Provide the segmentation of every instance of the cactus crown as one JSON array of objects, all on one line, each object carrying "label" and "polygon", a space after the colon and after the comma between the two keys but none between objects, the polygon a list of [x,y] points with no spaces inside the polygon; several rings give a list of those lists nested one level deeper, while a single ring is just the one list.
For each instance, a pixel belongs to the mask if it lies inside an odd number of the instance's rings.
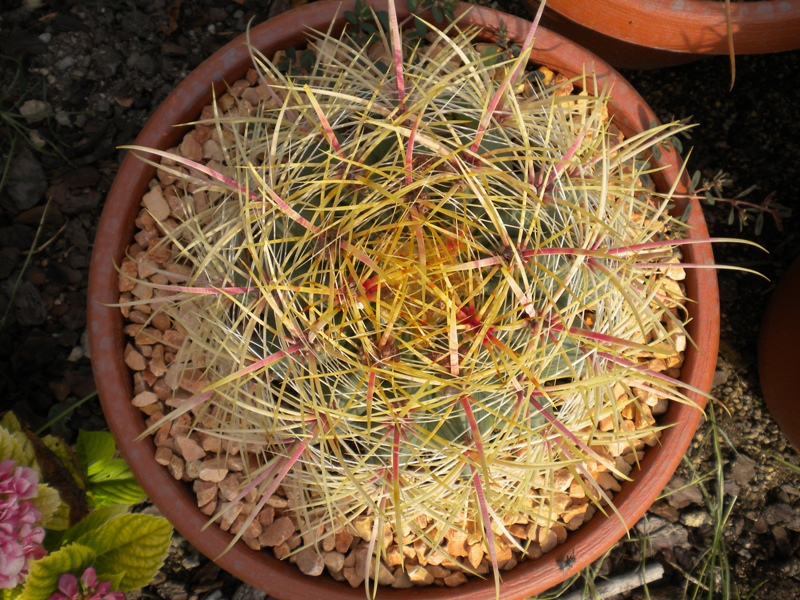
[{"label": "cactus crown", "polygon": [[166,309],[189,335],[177,359],[211,383],[166,419],[193,410],[198,427],[251,453],[244,492],[254,488],[265,500],[281,484],[310,544],[363,514],[375,517],[371,552],[384,551],[383,525],[391,525],[401,546],[419,540],[434,548],[450,528],[481,535],[491,557],[497,543],[512,543],[506,527],[517,522],[548,526],[560,518],[551,501],[565,472],[595,500],[605,495],[592,478],[592,465],[617,471],[606,445],[629,445],[655,433],[655,425],[628,431],[619,413],[647,396],[687,401],[672,379],[647,369],[646,360],[677,354],[676,341],[683,332],[682,294],[665,280],[663,263],[677,255],[681,224],[667,214],[668,199],[652,192],[642,153],[675,131],[674,123],[622,141],[607,113],[608,94],[569,94],[544,71],[524,73],[527,44],[518,58],[501,51],[489,57],[475,43],[476,30],[431,29],[426,43],[401,35],[390,9],[390,31],[379,30],[366,47],[347,35],[315,34],[309,44],[314,60],[299,73],[287,74],[254,49],[252,55],[269,94],[251,115],[217,116],[211,123],[226,144],[224,162],[212,169],[163,153],[183,167],[182,177],[210,188],[211,207],[189,214],[166,236],[175,260],[192,268],[187,282],[170,287]]}]

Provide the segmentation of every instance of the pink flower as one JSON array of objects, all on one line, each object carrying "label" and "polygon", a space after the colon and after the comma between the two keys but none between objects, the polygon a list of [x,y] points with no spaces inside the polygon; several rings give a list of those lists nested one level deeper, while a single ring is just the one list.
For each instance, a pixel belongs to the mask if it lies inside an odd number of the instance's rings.
[{"label": "pink flower", "polygon": [[0,464],[0,589],[12,589],[23,581],[28,572],[30,560],[41,558],[47,553],[41,546],[45,533],[43,528],[36,526],[42,515],[30,499],[36,497],[39,474],[32,468],[16,465],[14,460],[2,460]]},{"label": "pink flower", "polygon": [[74,575],[69,573],[61,575],[58,586],[60,591],[55,593],[47,600],[124,600],[124,595],[120,592],[110,592],[110,582],[103,582],[98,584],[94,568],[90,567],[85,570],[79,581]]}]

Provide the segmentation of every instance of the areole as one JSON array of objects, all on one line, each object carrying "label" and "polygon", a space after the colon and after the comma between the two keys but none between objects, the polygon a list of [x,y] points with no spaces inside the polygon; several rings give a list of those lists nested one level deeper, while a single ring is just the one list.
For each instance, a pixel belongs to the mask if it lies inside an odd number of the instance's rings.
[{"label": "areole", "polygon": [[[117,301],[117,270],[133,232],[135,215],[155,169],[131,156],[126,157],[109,194],[95,242],[89,285],[89,330],[93,366],[103,410],[124,456],[153,502],[191,543],[237,577],[282,599],[321,598],[339,599],[362,597],[364,592],[326,577],[308,578],[293,565],[239,544],[220,557],[232,536],[215,527],[205,528],[207,517],[199,511],[188,487],[172,478],[155,460],[152,440],[134,441],[144,430],[144,418],[130,402],[132,387],[130,373],[123,359],[122,315],[111,305]],[[613,500],[623,519],[596,517],[572,535],[557,550],[537,560],[525,562],[503,575],[502,597],[522,598],[548,589],[598,557],[641,517],[671,476],[689,444],[702,414],[696,407],[673,403],[661,423],[670,426],[663,432],[660,445],[648,452],[633,482],[627,482]],[[219,92],[245,74],[251,60],[242,36],[213,55],[176,88],[148,122],[135,144],[164,150],[174,145],[185,130],[175,125],[192,121],[212,99],[212,86]],[[556,34],[540,28],[531,60],[570,77],[594,70],[599,85],[612,84],[613,119],[626,136],[647,128],[656,118],[637,93],[616,72],[594,56]],[[687,348],[681,379],[691,387],[708,390],[713,376],[719,332],[718,294],[713,269],[698,269],[688,274],[686,284],[691,319],[688,331],[696,345]],[[289,46],[302,44],[306,28],[326,30],[332,21],[340,29],[344,23],[343,11],[353,4],[327,1],[292,10],[250,30],[249,41],[267,55]],[[379,598],[488,598],[495,592],[492,580],[475,580],[457,588],[380,589]],[[458,11],[466,23],[479,25],[492,35],[504,22],[511,40],[523,39],[530,23],[488,9],[461,5]],[[656,163],[664,169],[653,175],[659,189],[667,190],[678,177],[677,192],[685,192],[688,182],[675,152],[664,152]],[[714,263],[708,243],[684,247],[685,261],[700,264]],[[699,205],[695,204],[690,216],[691,236],[703,239],[708,236]],[[688,394],[701,407],[706,402],[701,395]],[[385,2],[376,2],[376,10],[385,9]],[[401,18],[408,12],[398,8]]]}]

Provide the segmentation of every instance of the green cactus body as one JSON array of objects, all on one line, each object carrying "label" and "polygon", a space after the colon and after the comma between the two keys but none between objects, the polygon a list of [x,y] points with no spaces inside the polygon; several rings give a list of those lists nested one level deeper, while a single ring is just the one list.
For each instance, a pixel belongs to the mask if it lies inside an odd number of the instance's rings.
[{"label": "green cactus body", "polygon": [[[263,495],[281,485],[311,545],[367,514],[398,532],[395,543],[438,545],[448,529],[492,533],[494,542],[526,547],[537,542],[512,540],[506,528],[517,522],[548,526],[561,518],[551,502],[558,473],[567,474],[595,500],[601,495],[590,479],[593,467],[617,472],[605,445],[633,446],[644,437],[654,440],[655,425],[629,431],[620,412],[627,406],[643,411],[646,397],[687,401],[673,380],[646,368],[650,359],[678,355],[674,338],[683,333],[682,298],[657,264],[674,259],[680,225],[666,213],[667,200],[646,187],[647,167],[636,161],[643,149],[668,135],[666,126],[618,144],[606,112],[607,96],[563,95],[533,77],[513,82],[483,135],[479,133],[490,100],[517,62],[512,56],[487,62],[474,45],[475,32],[434,31],[432,44],[405,40],[403,101],[399,99],[388,35],[376,35],[372,47],[356,44],[348,37],[315,36],[313,66],[297,75],[286,75],[254,50],[254,59],[272,94],[249,116],[219,116],[212,124],[227,143],[223,173],[233,181],[208,181],[212,206],[186,217],[166,237],[175,261],[191,267],[190,280],[160,294],[178,294],[164,307],[189,335],[176,360],[212,383],[190,402],[197,429],[250,453],[245,483]],[[387,549],[381,535],[369,547],[378,556]]]}]

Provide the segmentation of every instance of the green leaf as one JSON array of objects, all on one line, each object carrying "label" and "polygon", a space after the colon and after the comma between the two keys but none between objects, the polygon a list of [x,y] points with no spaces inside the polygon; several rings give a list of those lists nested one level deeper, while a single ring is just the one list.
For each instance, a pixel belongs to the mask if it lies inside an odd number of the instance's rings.
[{"label": "green leaf", "polygon": [[715,200],[713,196],[710,192],[706,191],[704,195],[705,195],[705,199],[707,203],[711,206],[715,206]]},{"label": "green leaf", "polygon": [[651,151],[654,159],[656,160],[660,160],[661,156],[661,151],[660,149],[657,145],[652,147]]},{"label": "green leaf", "polygon": [[729,226],[733,224],[735,220],[735,212],[733,207],[732,207],[729,214],[728,218],[727,223]]},{"label": "green leaf", "polygon": [[14,460],[18,465],[29,466],[26,457],[26,453],[21,444],[19,439],[11,432],[4,428],[0,428],[0,460]]},{"label": "green leaf", "polygon": [[752,185],[743,191],[737,194],[734,198],[738,199],[744,197],[748,195],[758,188],[758,186],[756,185]]},{"label": "green leaf", "polygon": [[32,501],[41,514],[40,524],[47,529],[58,529],[61,523],[54,523],[55,527],[51,526],[51,522],[57,514],[59,508],[62,503],[58,491],[45,484],[39,484],[37,487],[37,495]]},{"label": "green leaf", "polygon": [[78,434],[78,439],[76,445],[76,454],[79,461],[90,480],[92,476],[102,471],[107,463],[114,457],[116,450],[116,445],[112,435],[108,432],[100,431],[88,431],[80,430]]},{"label": "green leaf", "polygon": [[146,499],[146,494],[136,481],[132,479],[120,479],[94,483],[90,483],[89,492],[90,502],[93,507],[97,508],[120,504],[130,506],[138,503]]},{"label": "green leaf", "polygon": [[17,586],[16,588],[10,589],[0,589],[0,600],[16,600],[20,596],[21,592],[21,587]]},{"label": "green leaf", "polygon": [[764,213],[759,213],[757,217],[754,232],[757,236],[761,234],[763,230],[764,222]]},{"label": "green leaf", "polygon": [[444,14],[442,10],[439,6],[434,5],[431,9],[432,13],[435,23],[439,24],[444,21]]},{"label": "green leaf", "polygon": [[691,215],[692,211],[692,206],[693,206],[691,202],[688,202],[680,218],[680,222],[687,223]]},{"label": "green leaf", "polygon": [[693,175],[691,180],[690,187],[690,193],[694,193],[694,192],[699,184],[701,177],[701,172],[698,170],[696,170]]},{"label": "green leaf", "polygon": [[414,13],[417,11],[418,3],[417,5],[417,0],[407,0],[407,5],[410,11],[410,12]]},{"label": "green leaf", "polygon": [[96,577],[99,582],[109,582],[112,590],[119,590],[121,583],[124,578],[125,574],[123,573],[97,573]]},{"label": "green leaf", "polygon": [[97,555],[95,567],[98,572],[125,573],[119,585],[121,591],[133,590],[147,585],[155,575],[165,559],[172,534],[172,528],[165,518],[139,514],[125,514],[113,518],[98,528],[88,532],[78,539],[78,543],[93,549]]},{"label": "green leaf", "polygon": [[382,27],[384,31],[389,31],[390,28],[388,14],[386,11],[378,11],[376,14],[376,18]]},{"label": "green leaf", "polygon": [[17,431],[21,431],[21,426],[18,420],[12,411],[7,411],[0,420],[0,425],[4,428],[9,432],[12,433]]},{"label": "green leaf", "polygon": [[[93,507],[100,507],[121,504],[133,505],[145,499],[146,494],[136,482],[133,475],[125,461],[119,458],[113,458],[116,451],[116,445],[111,434],[107,432],[94,432],[80,431],[76,450],[79,460],[86,470],[89,481],[88,492]],[[310,57],[313,61],[313,52]]]},{"label": "green leaf", "polygon": [[127,513],[128,507],[123,505],[115,505],[102,508],[88,515],[75,525],[65,531],[62,541],[63,544],[68,544],[73,542],[85,535],[100,528],[113,518],[123,515]]},{"label": "green leaf", "polygon": [[415,16],[414,21],[415,32],[420,39],[422,39],[426,36],[427,32],[427,27],[425,23],[420,19]]},{"label": "green leaf", "polygon": [[31,563],[29,574],[23,588],[23,593],[19,600],[46,600],[57,590],[58,580],[63,573],[72,573],[79,577],[87,567],[92,566],[97,556],[94,550],[82,544],[71,544],[38,560]]},{"label": "green leaf", "polygon": [[358,19],[355,13],[352,11],[348,10],[344,12],[344,16],[347,21],[353,25],[358,25]]}]

